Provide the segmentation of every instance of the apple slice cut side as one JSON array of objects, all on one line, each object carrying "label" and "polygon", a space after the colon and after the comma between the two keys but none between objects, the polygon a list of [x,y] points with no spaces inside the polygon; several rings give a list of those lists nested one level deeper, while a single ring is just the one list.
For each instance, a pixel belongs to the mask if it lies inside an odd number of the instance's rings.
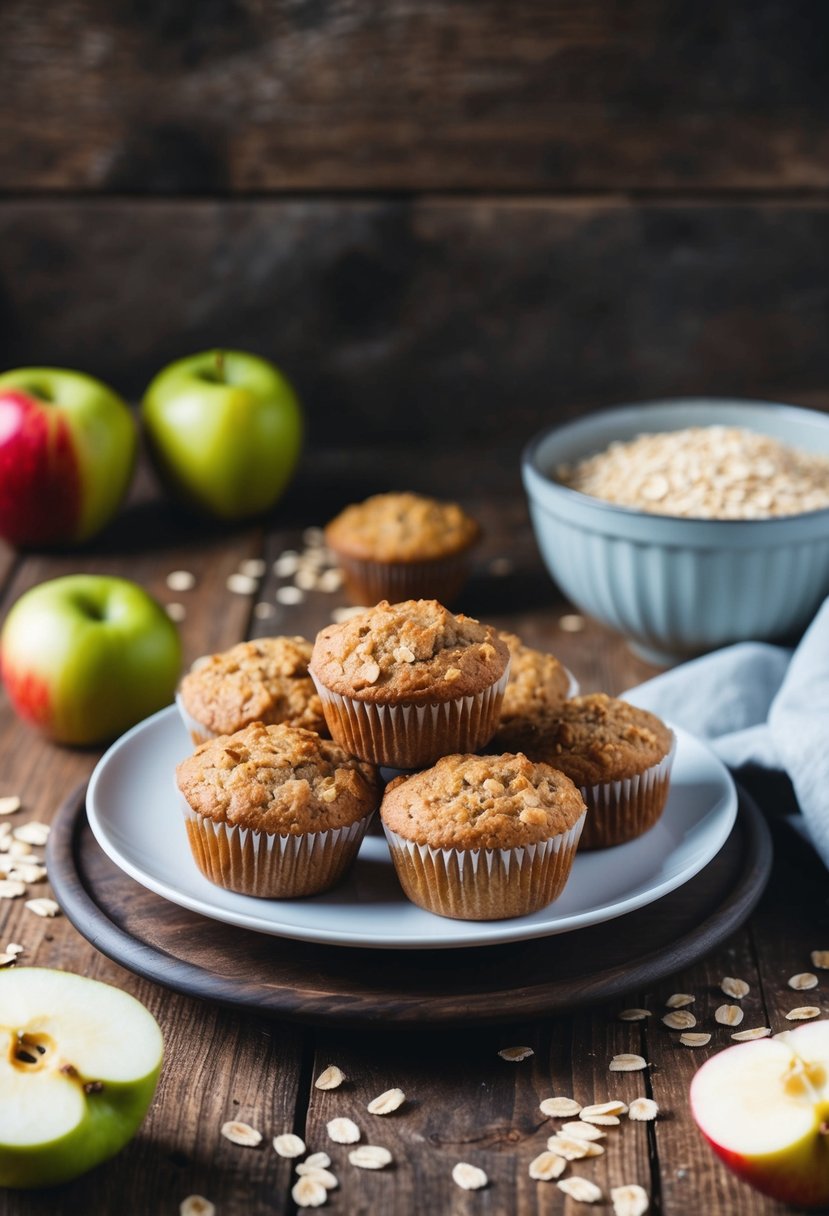
[{"label": "apple slice cut side", "polygon": [[21,968],[0,973],[0,1186],[24,1187],[52,1185],[75,1177],[117,1152],[135,1133],[152,1099],[160,1070],[163,1044],[159,1026],[146,1008],[122,990],[71,973],[33,968]]},{"label": "apple slice cut side", "polygon": [[701,1131],[723,1161],[741,1177],[761,1191],[782,1201],[808,1208],[829,1203],[829,1022],[816,1022],[773,1038],[733,1046],[708,1060],[693,1078],[690,1094],[692,1114]]}]

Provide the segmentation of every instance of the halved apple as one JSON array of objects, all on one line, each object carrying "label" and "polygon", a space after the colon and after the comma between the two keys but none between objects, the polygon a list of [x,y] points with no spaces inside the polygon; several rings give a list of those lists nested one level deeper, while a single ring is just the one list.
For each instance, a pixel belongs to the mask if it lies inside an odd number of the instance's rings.
[{"label": "halved apple", "polygon": [[163,1044],[160,1028],[151,1013],[132,996],[112,986],[64,971],[18,967],[0,972],[0,1187],[37,1187],[57,1184],[78,1176],[118,1152],[136,1132],[153,1097],[161,1067]]},{"label": "halved apple", "polygon": [[829,1020],[813,1022],[770,1039],[756,1040],[733,1046],[708,1060],[694,1076],[690,1091],[691,1111],[701,1131],[725,1164],[760,1191],[781,1201],[803,1207],[821,1207],[829,1203]]}]

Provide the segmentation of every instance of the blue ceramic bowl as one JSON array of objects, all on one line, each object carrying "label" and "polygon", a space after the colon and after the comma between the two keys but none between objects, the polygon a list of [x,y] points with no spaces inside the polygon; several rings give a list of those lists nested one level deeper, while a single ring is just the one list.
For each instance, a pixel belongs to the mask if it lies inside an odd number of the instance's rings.
[{"label": "blue ceramic bowl", "polygon": [[762,402],[690,398],[619,407],[595,413],[543,432],[530,442],[522,457],[522,471],[536,537],[548,570],[565,595],[581,610],[625,634],[639,653],[660,662],[671,662],[739,640],[770,639],[794,634],[806,626],[829,591],[829,509],[763,520],[710,520],[659,516],[597,499],[557,483],[554,470],[605,449],[614,440],[626,441],[644,432],[666,432],[694,426],[736,426],[760,432],[807,451],[829,455],[829,415],[795,407]]}]

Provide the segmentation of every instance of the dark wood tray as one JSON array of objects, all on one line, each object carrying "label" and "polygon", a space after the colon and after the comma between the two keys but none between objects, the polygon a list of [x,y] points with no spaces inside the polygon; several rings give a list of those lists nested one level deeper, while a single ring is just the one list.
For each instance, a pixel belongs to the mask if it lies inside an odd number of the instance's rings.
[{"label": "dark wood tray", "polygon": [[85,815],[85,787],[73,792],[58,812],[49,841],[47,859],[52,888],[68,919],[96,948],[132,972],[188,995],[269,1013],[288,1019],[357,1024],[373,1019],[407,1025],[514,1021],[546,1015],[646,986],[698,960],[730,935],[749,915],[761,895],[771,870],[772,848],[766,821],[743,790],[736,825],[720,853],[692,880],[659,901],[613,921],[569,933],[510,945],[431,951],[364,950],[312,944],[265,935],[210,920],[167,901],[133,881],[108,859],[93,837]]}]

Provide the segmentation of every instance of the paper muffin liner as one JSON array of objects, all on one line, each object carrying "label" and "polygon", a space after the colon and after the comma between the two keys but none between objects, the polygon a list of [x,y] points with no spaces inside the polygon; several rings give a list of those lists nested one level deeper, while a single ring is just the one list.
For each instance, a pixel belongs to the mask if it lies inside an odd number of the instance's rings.
[{"label": "paper muffin liner", "polygon": [[663,759],[640,774],[627,779],[581,787],[581,792],[588,809],[580,847],[584,850],[612,847],[638,837],[655,825],[664,810],[670,785],[670,776],[676,748],[676,738],[672,735],[671,748]]},{"label": "paper muffin liner", "polygon": [[180,716],[195,747],[212,739],[219,737],[220,732],[213,731],[200,722],[189,713],[178,690],[175,695],[175,702]]},{"label": "paper muffin liner", "polygon": [[394,562],[359,559],[333,550],[342,575],[346,595],[353,604],[371,606],[384,599],[394,604],[410,599],[435,599],[446,605],[457,599],[469,576],[469,550],[464,550],[447,558],[405,562]]},{"label": "paper muffin liner", "polygon": [[374,764],[404,770],[428,767],[443,755],[472,752],[485,745],[495,732],[509,673],[509,662],[503,674],[496,682],[479,692],[443,702],[419,705],[402,703],[395,705],[373,703],[346,697],[326,688],[311,673],[322,701],[323,711],[333,739],[348,752]]},{"label": "paper muffin liner", "polygon": [[510,849],[489,849],[467,850],[437,848],[407,840],[383,824],[397,876],[407,897],[425,910],[446,917],[465,920],[489,920],[513,918],[531,914],[547,906],[561,894],[568,880],[586,815],[582,815],[569,831],[538,843]]},{"label": "paper muffin liner", "polygon": [[202,874],[212,882],[233,892],[273,899],[286,899],[318,894],[335,885],[344,875],[355,859],[374,812],[345,827],[300,835],[280,835],[215,821],[194,812],[187,802],[182,800],[189,843],[196,863]]}]

